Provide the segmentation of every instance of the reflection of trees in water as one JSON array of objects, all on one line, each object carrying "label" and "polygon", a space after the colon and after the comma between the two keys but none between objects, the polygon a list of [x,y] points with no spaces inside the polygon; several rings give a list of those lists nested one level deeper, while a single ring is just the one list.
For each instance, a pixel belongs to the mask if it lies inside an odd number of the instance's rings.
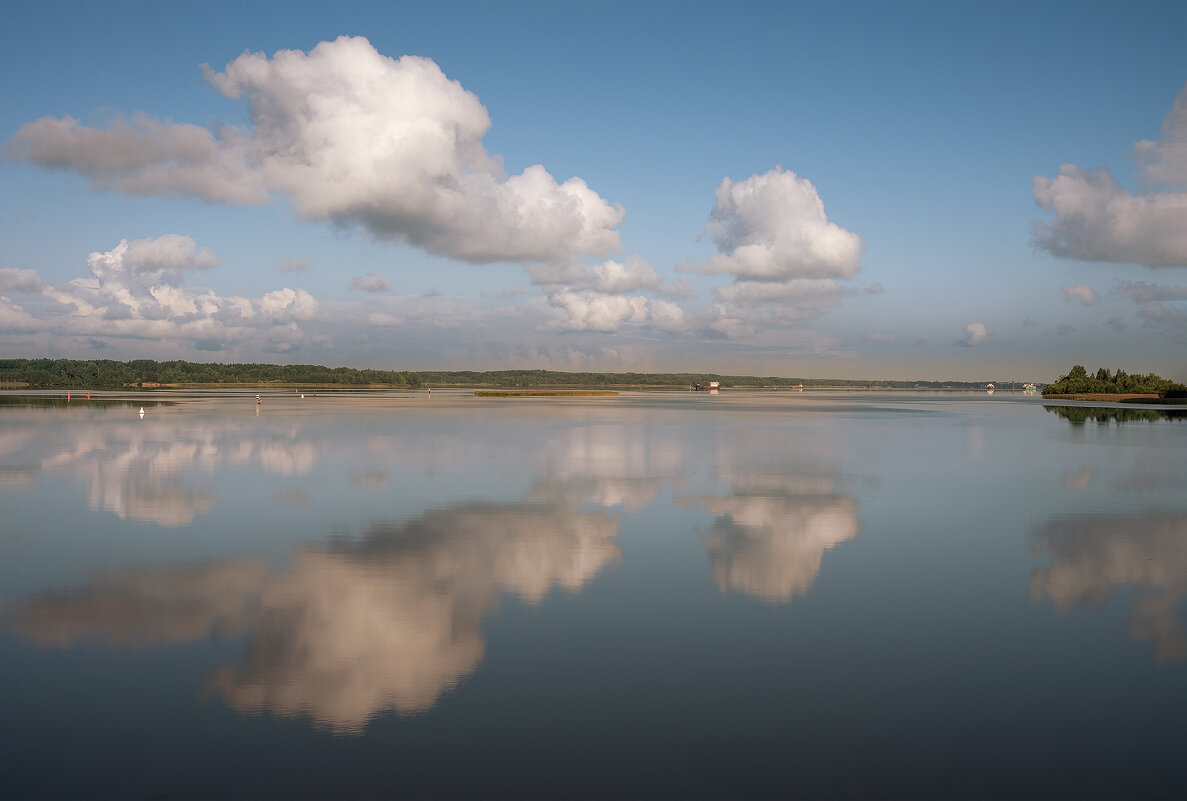
[{"label": "reflection of trees in water", "polygon": [[1124,516],[1076,517],[1051,521],[1033,536],[1031,550],[1051,556],[1051,566],[1033,571],[1028,590],[1032,599],[1050,598],[1057,611],[1066,612],[1080,606],[1102,607],[1113,594],[1127,586],[1135,588],[1136,596],[1131,604],[1130,633],[1135,639],[1153,641],[1159,661],[1187,659],[1187,638],[1179,609],[1187,595],[1187,513],[1148,513]]},{"label": "reflection of trees in water", "polygon": [[1088,422],[1095,422],[1099,424],[1134,422],[1152,422],[1162,420],[1187,420],[1187,410],[1164,410],[1137,408],[1133,409],[1071,406],[1055,406],[1045,405],[1044,409],[1075,425],[1082,425]]},{"label": "reflection of trees in water", "polygon": [[101,397],[97,395],[90,398],[86,398],[86,391],[74,391],[68,400],[63,389],[62,394],[48,395],[0,395],[0,407],[12,408],[51,409],[81,411],[98,408],[122,408],[135,409],[174,405],[171,401]]},{"label": "reflection of trees in water", "polygon": [[418,712],[431,708],[441,694],[476,669],[485,651],[479,620],[496,607],[502,591],[537,604],[554,585],[576,592],[605,566],[618,560],[617,517],[557,505],[472,503],[428,513],[407,523],[375,525],[361,540],[339,540],[326,549],[300,549],[284,573],[270,573],[258,561],[234,560],[181,569],[144,567],[97,579],[73,593],[37,598],[14,609],[5,617],[8,627],[29,634],[42,645],[68,646],[87,636],[102,636],[112,643],[146,645],[194,640],[214,634],[246,632],[249,644],[246,664],[219,669],[210,684],[238,711],[268,710],[284,716],[304,714],[339,732],[359,731],[379,711]]},{"label": "reflection of trees in water", "polygon": [[719,591],[726,592],[732,590],[777,603],[808,592],[819,572],[824,553],[836,545],[857,536],[860,530],[857,499],[834,492],[834,480],[827,475],[804,473],[788,475],[754,473],[741,476],[733,482],[729,496],[701,496],[695,501],[716,517],[712,529],[703,537]]}]

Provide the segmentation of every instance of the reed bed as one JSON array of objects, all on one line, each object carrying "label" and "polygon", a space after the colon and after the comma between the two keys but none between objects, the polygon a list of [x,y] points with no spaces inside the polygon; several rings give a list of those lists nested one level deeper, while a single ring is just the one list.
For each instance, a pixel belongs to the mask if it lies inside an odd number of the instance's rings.
[{"label": "reed bed", "polygon": [[549,389],[545,390],[475,390],[474,395],[478,397],[594,397],[619,396],[618,392],[614,391],[592,390],[570,390]]}]

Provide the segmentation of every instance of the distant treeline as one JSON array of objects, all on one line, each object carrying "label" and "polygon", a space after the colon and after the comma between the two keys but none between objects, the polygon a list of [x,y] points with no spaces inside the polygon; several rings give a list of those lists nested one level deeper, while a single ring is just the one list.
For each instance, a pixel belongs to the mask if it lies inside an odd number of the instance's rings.
[{"label": "distant treeline", "polygon": [[1187,386],[1161,377],[1153,373],[1145,374],[1129,374],[1119,368],[1114,374],[1106,368],[1100,368],[1094,375],[1090,375],[1082,365],[1074,365],[1067,375],[1060,376],[1056,382],[1047,385],[1043,390],[1043,395],[1091,394],[1156,394],[1161,397],[1187,397]]},{"label": "distant treeline", "polygon": [[[305,365],[232,364],[142,360],[133,361],[48,359],[0,359],[0,386],[39,389],[119,389],[191,384],[212,385],[247,384],[361,387],[366,386],[416,387],[533,388],[686,388],[718,381],[722,388],[825,387],[856,389],[982,389],[987,382],[823,379],[770,376],[738,376],[703,373],[625,373],[591,372],[576,373],[539,370],[467,371],[391,371]],[[999,389],[1009,388],[1012,382],[995,382]]]},{"label": "distant treeline", "polygon": [[[708,373],[562,372],[539,370],[505,370],[501,371],[421,371],[419,375],[424,383],[433,386],[527,388],[534,387],[608,387],[624,389],[635,388],[687,388],[716,381],[724,388],[786,388],[792,386],[866,389],[983,389],[987,382],[895,380],[862,380],[770,376],[745,376]],[[998,388],[1008,388],[1012,382],[999,382]]]},{"label": "distant treeline", "polygon": [[353,386],[380,385],[402,387],[420,387],[421,380],[418,374],[406,371],[360,370],[349,368],[331,368],[314,365],[232,364],[211,364],[171,361],[136,360],[125,362],[102,360],[0,359],[0,385],[14,385],[37,389],[118,389],[183,384],[240,384],[263,385],[267,384]]}]

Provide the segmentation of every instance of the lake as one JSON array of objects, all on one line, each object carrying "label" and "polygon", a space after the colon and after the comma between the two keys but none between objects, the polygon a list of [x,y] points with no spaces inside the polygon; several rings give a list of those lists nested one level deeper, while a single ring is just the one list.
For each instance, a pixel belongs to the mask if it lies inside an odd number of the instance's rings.
[{"label": "lake", "polygon": [[1050,404],[1018,393],[638,392],[609,398],[475,398],[472,392],[268,392],[257,407],[254,392],[187,392],[0,395],[0,793],[6,798],[1155,798],[1187,797],[1187,420],[1182,410]]}]

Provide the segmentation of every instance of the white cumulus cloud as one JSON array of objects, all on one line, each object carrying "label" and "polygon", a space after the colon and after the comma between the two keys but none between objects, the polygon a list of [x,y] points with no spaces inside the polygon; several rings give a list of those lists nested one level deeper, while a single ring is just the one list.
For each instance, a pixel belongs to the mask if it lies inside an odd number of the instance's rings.
[{"label": "white cumulus cloud", "polygon": [[292,289],[287,287],[264,294],[259,303],[259,307],[271,321],[288,323],[299,320],[304,321],[314,320],[318,317],[320,310],[319,304],[310,293],[303,289]]},{"label": "white cumulus cloud", "polygon": [[213,202],[266,203],[273,191],[287,196],[303,219],[361,226],[380,239],[406,242],[430,252],[472,262],[513,261],[560,261],[584,254],[602,255],[621,247],[616,227],[626,214],[575,177],[559,183],[539,164],[510,177],[503,172],[500,158],[487,153],[481,141],[491,126],[489,115],[477,97],[447,77],[433,60],[410,55],[395,59],[379,54],[366,38],[344,36],[308,51],[282,50],[271,56],[246,52],[217,73],[205,67],[207,79],[223,96],[246,101],[251,123],[247,132],[223,127],[214,133],[198,126],[163,122],[143,115],[114,121],[105,129],[89,128],[70,117],[46,117],[20,127],[9,143],[10,155],[22,161],[81,172],[95,187],[142,195],[194,197]]},{"label": "white cumulus cloud", "polygon": [[565,330],[612,332],[617,330],[625,323],[641,323],[647,320],[648,299],[642,296],[630,297],[587,291],[574,291],[564,290],[549,296],[548,301],[558,312],[552,326]]},{"label": "white cumulus cloud", "polygon": [[965,326],[966,332],[964,337],[958,340],[958,344],[967,347],[975,346],[984,343],[988,338],[990,334],[986,326],[978,322],[973,322]]},{"label": "white cumulus cloud", "polygon": [[190,236],[170,235],[154,238],[121,242],[110,251],[91,253],[87,259],[90,276],[43,288],[43,295],[52,301],[36,327],[61,334],[92,337],[104,342],[111,337],[145,339],[179,343],[199,343],[202,349],[216,351],[236,342],[260,343],[268,352],[290,352],[299,348],[306,338],[298,323],[319,320],[322,316],[319,302],[305,289],[287,287],[269,292],[258,299],[219,295],[212,291],[195,292],[184,285],[189,273],[215,266],[219,261],[208,249],[199,247]]},{"label": "white cumulus cloud", "polygon": [[704,272],[729,274],[742,279],[777,281],[799,278],[846,278],[859,271],[863,243],[859,236],[829,221],[815,186],[807,179],[779,167],[736,183],[725,177],[716,192],[716,203],[706,228],[722,253],[701,267]]},{"label": "white cumulus cloud", "polygon": [[1096,299],[1094,291],[1088,286],[1082,283],[1078,283],[1071,286],[1067,286],[1061,287],[1061,291],[1065,296],[1068,301],[1076,300],[1086,307],[1094,306]]}]

